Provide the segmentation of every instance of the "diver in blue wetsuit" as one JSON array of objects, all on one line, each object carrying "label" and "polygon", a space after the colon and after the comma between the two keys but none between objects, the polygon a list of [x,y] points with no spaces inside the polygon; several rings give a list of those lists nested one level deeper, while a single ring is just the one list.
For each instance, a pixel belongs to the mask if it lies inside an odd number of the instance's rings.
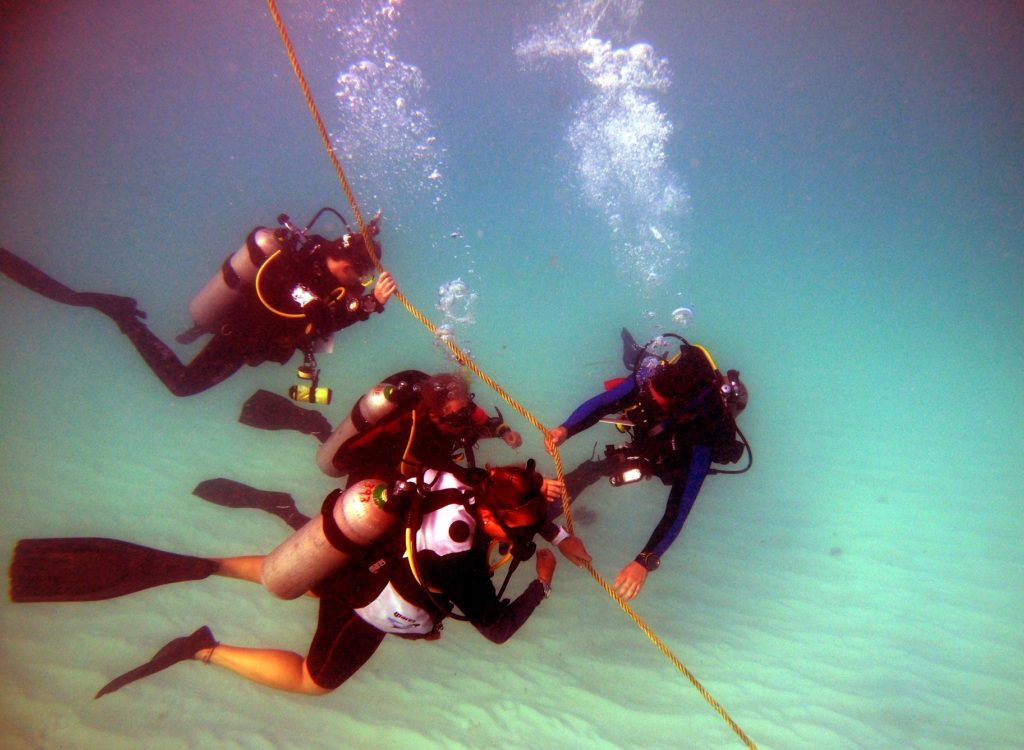
[{"label": "diver in blue wetsuit", "polygon": [[[629,333],[623,329],[624,361],[632,372],[626,377],[606,384],[606,390],[583,403],[561,425],[548,432],[549,450],[600,421],[612,421],[630,436],[630,442],[620,447],[607,445],[604,458],[588,460],[564,477],[571,498],[601,477],[608,477],[614,487],[655,476],[670,487],[665,512],[640,554],[620,571],[614,583],[617,593],[628,601],[639,594],[649,572],[658,568],[662,556],[678,536],[708,473],[742,473],[751,465],[737,472],[711,468],[713,463],[736,463],[749,448],[734,419],[747,404],[747,391],[735,369],[723,376],[706,350],[672,334],[681,341],[680,352],[670,359],[661,358],[636,345]],[[619,414],[617,419],[603,420],[610,414]]]}]

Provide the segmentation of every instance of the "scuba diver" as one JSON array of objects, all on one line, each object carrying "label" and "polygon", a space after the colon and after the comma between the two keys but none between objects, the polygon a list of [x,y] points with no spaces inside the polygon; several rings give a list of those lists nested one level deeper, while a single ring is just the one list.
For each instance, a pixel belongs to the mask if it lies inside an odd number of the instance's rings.
[{"label": "scuba diver", "polygon": [[[296,693],[325,694],[340,686],[367,662],[388,633],[414,639],[437,640],[445,618],[467,621],[492,642],[502,644],[518,630],[550,591],[556,561],[550,549],[537,550],[532,537],[545,521],[549,502],[542,492],[544,480],[531,461],[525,466],[508,466],[452,474],[428,469],[415,480],[372,489],[358,485],[345,492],[335,507],[348,506],[348,514],[334,513],[335,526],[347,525],[348,546],[329,570],[321,569],[308,588],[320,601],[318,625],[306,656],[283,650],[241,647],[219,643],[206,625],[163,646],[150,661],[116,678],[99,690],[97,698],[182,661],[195,660],[224,667],[260,684]],[[267,584],[267,560],[288,545],[287,541],[270,555],[216,559],[174,554],[108,538],[22,539],[16,547],[10,569],[10,598],[16,602],[60,602],[108,599],[168,583],[203,579],[214,574]],[[536,577],[514,601],[501,598],[517,565],[536,553]],[[492,582],[491,547],[501,545],[512,562],[499,592]],[[294,572],[303,576],[314,552],[307,547],[304,559],[292,557]],[[356,516],[368,496],[373,510],[365,517]],[[358,544],[351,538],[363,534],[366,542]]]},{"label": "scuba diver", "polygon": [[253,427],[270,430],[290,429],[312,435],[322,443],[317,453],[317,462],[323,472],[332,477],[348,476],[351,483],[370,476],[391,480],[406,476],[423,466],[442,468],[449,466],[457,455],[471,466],[475,465],[474,446],[481,439],[498,438],[514,449],[522,446],[522,435],[507,424],[499,410],[491,417],[476,403],[465,378],[456,373],[429,374],[416,370],[405,370],[388,376],[356,401],[347,418],[334,430],[319,412],[303,408],[276,394],[263,390],[257,391],[243,406],[239,421]]},{"label": "scuba diver", "polygon": [[[569,438],[603,420],[614,424],[631,438],[624,446],[606,446],[604,459],[589,459],[564,477],[571,498],[601,477],[607,477],[615,487],[655,476],[670,487],[665,512],[641,552],[619,572],[613,584],[618,594],[627,601],[639,595],[648,573],[659,568],[661,558],[680,533],[708,473],[738,474],[747,471],[752,464],[751,448],[736,423],[736,416],[747,406],[748,392],[735,369],[723,376],[707,350],[672,333],[661,336],[680,340],[680,352],[670,359],[652,353],[652,343],[640,348],[626,329],[622,330],[624,364],[632,372],[626,377],[607,382],[605,391],[583,403],[559,426],[549,431],[546,440],[549,452]],[[737,463],[745,451],[749,459],[745,468],[734,471],[715,468],[711,465]],[[603,419],[617,412],[618,418]]]},{"label": "scuba diver", "polygon": [[[349,232],[332,241],[309,231],[323,213],[332,212],[348,227],[341,215],[332,208],[322,208],[305,228],[296,227],[284,213],[278,216],[278,229],[258,227],[251,232],[243,246],[223,262],[220,270],[190,302],[189,309],[194,325],[176,338],[179,343],[188,344],[208,333],[213,337],[187,365],[141,321],[146,315],[131,297],[91,292],[75,292],[8,250],[0,248],[0,272],[23,286],[62,304],[94,308],[112,319],[140,353],[145,362],[172,394],[182,397],[196,395],[222,382],[244,365],[255,366],[267,361],[286,363],[298,348],[305,356],[300,376],[314,382],[297,390],[295,398],[318,402],[329,397],[319,388],[315,354],[330,347],[334,333],[381,311],[397,287],[389,272],[383,270],[371,294],[362,293],[371,282],[375,264],[362,235]],[[380,212],[367,227],[369,236],[379,233]],[[374,242],[374,252],[379,260],[381,248]]]}]

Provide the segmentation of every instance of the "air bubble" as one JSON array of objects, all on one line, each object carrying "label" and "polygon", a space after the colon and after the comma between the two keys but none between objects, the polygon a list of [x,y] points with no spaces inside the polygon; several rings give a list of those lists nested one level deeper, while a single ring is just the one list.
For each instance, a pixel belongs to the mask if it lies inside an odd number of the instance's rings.
[{"label": "air bubble", "polygon": [[477,293],[471,291],[468,286],[460,277],[439,286],[436,308],[442,313],[447,324],[471,325],[475,323],[475,319],[472,308],[478,297]]},{"label": "air bubble", "polygon": [[673,322],[682,327],[685,328],[693,322],[694,318],[694,313],[692,309],[686,306],[682,306],[674,309],[671,315]]}]

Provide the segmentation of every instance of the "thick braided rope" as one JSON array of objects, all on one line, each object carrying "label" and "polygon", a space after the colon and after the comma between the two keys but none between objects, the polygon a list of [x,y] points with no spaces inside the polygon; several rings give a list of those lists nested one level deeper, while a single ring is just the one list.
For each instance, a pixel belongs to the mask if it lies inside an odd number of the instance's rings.
[{"label": "thick braided rope", "polygon": [[[366,238],[366,226],[360,213],[355,198],[330,139],[329,135],[317,108],[310,89],[300,66],[291,41],[277,7],[275,0],[268,0],[269,9],[283,42],[287,55],[298,80],[299,85],[315,123],[328,155],[352,209],[361,234]],[[371,248],[371,243],[367,240],[366,246]],[[379,261],[374,257],[375,261],[379,267]]]},{"label": "thick braided rope", "polygon": [[[348,200],[368,250],[377,268],[381,269],[380,261],[374,250],[370,235],[360,213],[354,196],[313,98],[274,0],[268,0],[268,5],[307,104],[329,157]],[[756,750],[756,746],[725,710],[671,651],[667,646],[599,574],[589,562],[585,567],[594,579],[671,662],[691,683],[705,700],[725,721],[747,747]],[[441,337],[460,365],[464,366],[490,387],[507,403],[545,436],[548,431],[542,423],[485,372],[449,338]],[[564,469],[559,452],[554,448],[553,455],[557,476],[563,484],[562,505],[568,531],[573,533],[573,525],[568,494],[564,487]],[[395,295],[412,316],[425,326],[436,339],[439,329],[400,292],[396,290]]]},{"label": "thick braided rope", "polygon": [[585,567],[594,579],[650,640],[686,678],[706,701],[720,716],[745,745],[752,750],[757,750],[756,745],[731,717],[724,707],[717,701],[690,670],[680,661],[660,638],[642,619],[629,604],[624,601],[593,567],[591,563],[586,563]]}]

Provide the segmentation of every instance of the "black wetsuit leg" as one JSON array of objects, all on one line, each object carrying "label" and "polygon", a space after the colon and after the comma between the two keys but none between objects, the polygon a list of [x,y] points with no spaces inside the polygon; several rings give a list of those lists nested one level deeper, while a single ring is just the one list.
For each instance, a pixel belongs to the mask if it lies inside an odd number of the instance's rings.
[{"label": "black wetsuit leg", "polygon": [[55,301],[67,305],[93,308],[111,318],[132,343],[150,368],[175,396],[188,396],[204,391],[228,378],[244,364],[254,364],[262,360],[249,351],[253,341],[247,341],[242,337],[217,335],[189,365],[185,366],[168,346],[163,343],[142,321],[146,314],[137,308],[135,299],[111,294],[89,292],[77,292],[54,279],[30,263],[4,248],[0,248],[0,272],[26,288]]},{"label": "black wetsuit leg", "polygon": [[[615,471],[610,459],[606,458],[592,459],[585,461],[564,476],[566,487],[570,500],[570,504],[575,502],[583,491],[598,480],[612,475]],[[548,519],[554,519],[562,515],[562,507],[560,502],[556,502],[551,504]]]},{"label": "black wetsuit leg", "polygon": [[181,397],[190,396],[204,391],[224,381],[251,359],[237,341],[230,337],[217,334],[188,365],[184,365],[175,353],[140,321],[132,320],[121,325],[121,330],[135,347],[146,363],[173,395]]},{"label": "black wetsuit leg", "polygon": [[611,476],[615,471],[610,458],[588,459],[564,476],[567,490],[573,500],[588,487],[600,479]]},{"label": "black wetsuit leg", "polygon": [[306,666],[313,681],[322,688],[334,690],[359,670],[371,658],[387,634],[364,622],[353,610],[345,598],[327,593],[321,596],[318,627],[306,658]]}]

